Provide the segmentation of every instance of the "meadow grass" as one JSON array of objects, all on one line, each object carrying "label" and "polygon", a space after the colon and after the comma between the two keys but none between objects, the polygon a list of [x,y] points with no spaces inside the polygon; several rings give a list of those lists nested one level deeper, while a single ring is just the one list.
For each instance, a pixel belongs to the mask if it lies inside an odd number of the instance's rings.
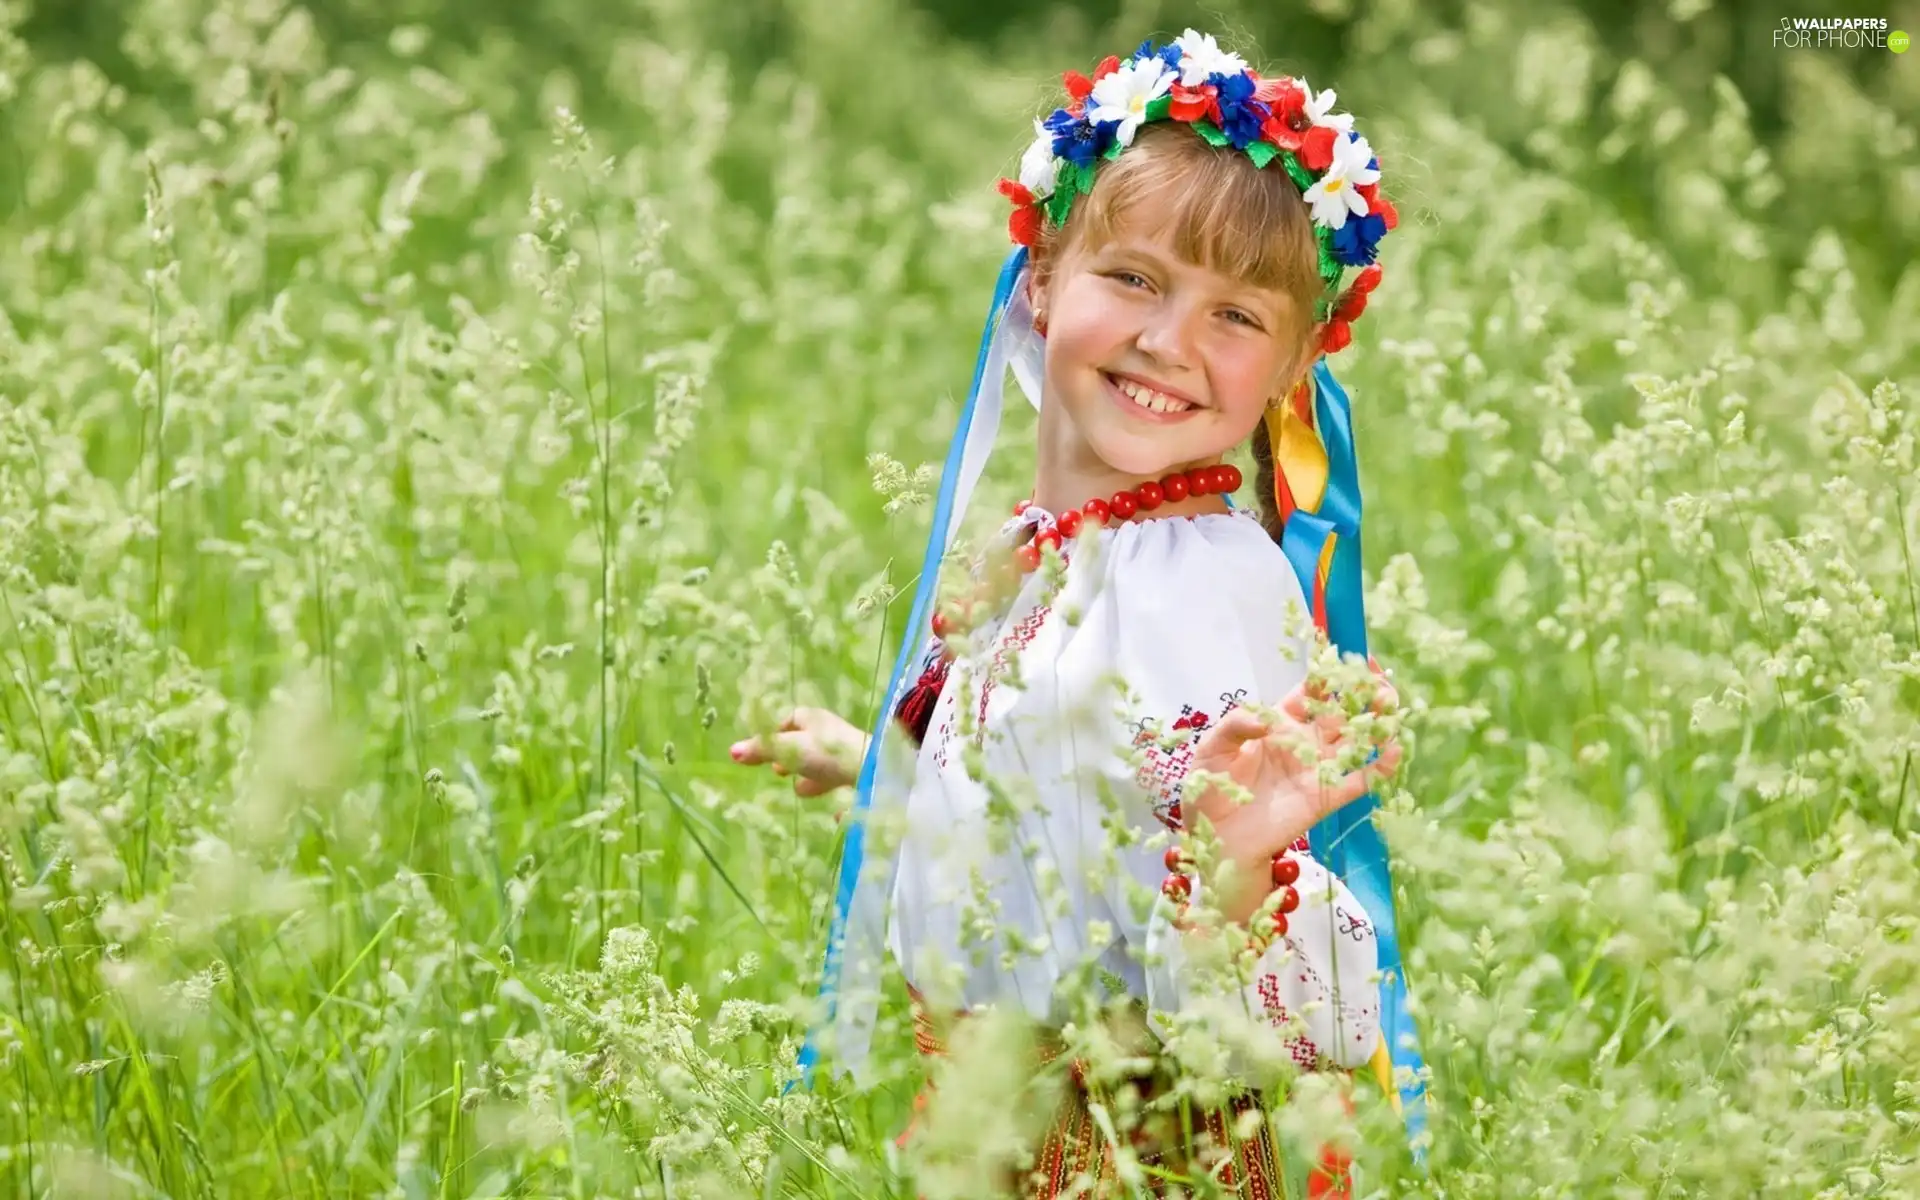
[{"label": "meadow grass", "polygon": [[[1047,41],[992,55],[940,41],[889,2],[784,7],[774,52],[698,4],[551,7],[606,53],[603,78],[418,25],[340,47],[279,0],[143,0],[124,11],[126,81],[10,37],[26,11],[0,2],[0,1139],[7,1194],[166,1196],[979,1196],[979,1162],[1015,1141],[1006,1054],[963,1054],[942,1086],[948,1132],[893,1152],[921,1071],[897,995],[879,1039],[882,1086],[784,1091],[819,965],[837,831],[834,807],[730,764],[725,745],[796,703],[821,703],[867,725],[913,589],[935,464],[951,431],[1004,235],[992,178],[1016,156],[1051,71],[1189,17],[1130,5],[1110,37],[1059,19]],[[1920,749],[1919,269],[1890,270],[1848,205],[1886,196],[1890,226],[1917,213],[1911,98],[1863,94],[1836,58],[1794,68],[1805,117],[1763,147],[1732,88],[1681,96],[1564,10],[1475,4],[1458,24],[1397,4],[1360,15],[1345,100],[1368,124],[1406,215],[1361,344],[1337,365],[1353,396],[1368,507],[1369,618],[1377,655],[1396,669],[1414,755],[1384,809],[1433,1097],[1427,1169],[1416,1168],[1378,1103],[1349,1125],[1311,1079],[1279,1118],[1288,1146],[1351,1135],[1369,1195],[1896,1196],[1920,1195]],[[1023,493],[1031,416],[1015,413],[978,507]],[[1814,186],[1847,189],[1830,227],[1788,218]],[[1641,202],[1618,204],[1598,181],[1631,170]]]}]

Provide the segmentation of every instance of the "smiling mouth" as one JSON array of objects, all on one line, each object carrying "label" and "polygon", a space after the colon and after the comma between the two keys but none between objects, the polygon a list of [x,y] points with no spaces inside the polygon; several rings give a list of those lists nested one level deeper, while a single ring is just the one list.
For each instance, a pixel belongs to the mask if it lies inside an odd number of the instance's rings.
[{"label": "smiling mouth", "polygon": [[1126,403],[1144,412],[1167,416],[1175,416],[1195,410],[1198,406],[1166,395],[1138,383],[1103,372],[1103,377],[1111,389]]}]

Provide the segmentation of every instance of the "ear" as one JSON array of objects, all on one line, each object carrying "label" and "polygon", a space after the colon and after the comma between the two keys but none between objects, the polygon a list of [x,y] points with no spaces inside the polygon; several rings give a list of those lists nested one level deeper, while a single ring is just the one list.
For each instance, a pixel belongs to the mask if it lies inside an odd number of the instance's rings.
[{"label": "ear", "polygon": [[1287,360],[1280,384],[1281,390],[1275,401],[1284,402],[1292,396],[1295,387],[1309,376],[1318,354],[1318,346],[1322,326],[1316,323],[1309,326],[1306,332],[1292,350]]},{"label": "ear", "polygon": [[1322,340],[1326,327],[1326,321],[1311,322],[1304,332],[1297,346],[1293,376],[1294,380],[1305,380],[1322,356]]},{"label": "ear", "polygon": [[1036,249],[1030,251],[1028,272],[1025,285],[1027,302],[1037,319],[1044,321],[1045,317],[1048,285],[1050,281],[1052,263]]},{"label": "ear", "polygon": [[1047,285],[1044,279],[1030,273],[1026,282],[1026,300],[1032,315],[1033,330],[1042,337],[1046,336],[1048,329]]}]

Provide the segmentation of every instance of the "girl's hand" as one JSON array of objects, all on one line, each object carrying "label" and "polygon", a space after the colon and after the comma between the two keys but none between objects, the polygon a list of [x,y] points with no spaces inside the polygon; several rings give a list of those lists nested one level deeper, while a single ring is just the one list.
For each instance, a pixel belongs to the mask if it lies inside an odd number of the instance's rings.
[{"label": "girl's hand", "polygon": [[782,721],[772,738],[751,737],[734,744],[729,752],[735,761],[750,766],[769,762],[775,774],[782,777],[794,775],[794,793],[803,798],[816,797],[856,783],[869,736],[832,711],[808,706],[793,709]]},{"label": "girl's hand", "polygon": [[[1235,709],[1204,734],[1194,751],[1193,768],[1225,775],[1252,794],[1253,802],[1239,805],[1213,787],[1183,807],[1208,819],[1220,840],[1224,859],[1235,864],[1233,894],[1219,897],[1219,909],[1230,921],[1243,922],[1256,910],[1269,888],[1269,860],[1331,813],[1372,791],[1378,782],[1395,774],[1403,752],[1393,737],[1376,743],[1377,758],[1326,786],[1319,781],[1319,763],[1338,754],[1347,724],[1339,713],[1308,718],[1308,692],[1304,684],[1284,698],[1279,721],[1271,723],[1247,709]],[[1384,714],[1397,708],[1397,695],[1376,662],[1372,664],[1380,682],[1371,710]]]}]

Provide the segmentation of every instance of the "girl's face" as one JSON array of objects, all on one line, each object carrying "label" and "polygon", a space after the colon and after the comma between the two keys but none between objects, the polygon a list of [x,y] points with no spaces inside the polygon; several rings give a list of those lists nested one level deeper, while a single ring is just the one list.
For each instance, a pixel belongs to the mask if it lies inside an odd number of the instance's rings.
[{"label": "girl's face", "polygon": [[1086,451],[1112,470],[1144,479],[1218,459],[1253,433],[1270,399],[1283,395],[1305,365],[1304,322],[1287,294],[1247,283],[1178,257],[1162,224],[1143,211],[1105,245],[1083,249],[1071,244],[1051,272],[1038,307],[1046,321],[1046,403],[1061,406]]}]

